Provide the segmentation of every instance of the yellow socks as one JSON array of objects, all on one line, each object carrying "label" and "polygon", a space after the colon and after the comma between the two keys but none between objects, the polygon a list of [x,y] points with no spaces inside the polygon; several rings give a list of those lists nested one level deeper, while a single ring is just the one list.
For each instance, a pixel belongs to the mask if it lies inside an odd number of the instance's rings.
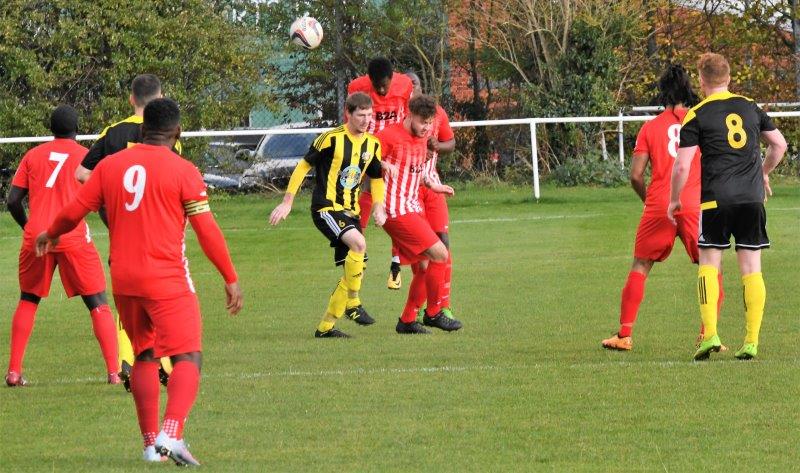
[{"label": "yellow socks", "polygon": [[117,316],[117,324],[118,346],[119,361],[120,369],[123,361],[127,362],[131,366],[133,366],[135,358],[130,340],[123,328],[118,313]]},{"label": "yellow socks", "polygon": [[704,340],[708,340],[717,334],[717,309],[719,294],[719,290],[718,271],[716,267],[709,265],[700,265],[698,273],[698,295],[700,307],[700,313],[703,324],[705,328],[704,335]]},{"label": "yellow socks", "polygon": [[746,275],[742,277],[745,309],[746,329],[745,343],[750,343],[758,345],[759,333],[764,311],[766,296],[765,286],[761,272]]},{"label": "yellow socks", "polygon": [[331,329],[332,329],[336,321],[344,314],[346,302],[347,302],[348,291],[344,283],[344,278],[342,278],[337,285],[330,298],[326,313],[318,326],[318,330],[321,332],[326,332]]},{"label": "yellow socks", "polygon": [[350,250],[345,258],[344,267],[344,276],[343,280],[348,292],[348,298],[346,304],[347,309],[361,305],[359,293],[362,283],[363,275],[365,266],[364,261],[364,254],[355,252]]}]

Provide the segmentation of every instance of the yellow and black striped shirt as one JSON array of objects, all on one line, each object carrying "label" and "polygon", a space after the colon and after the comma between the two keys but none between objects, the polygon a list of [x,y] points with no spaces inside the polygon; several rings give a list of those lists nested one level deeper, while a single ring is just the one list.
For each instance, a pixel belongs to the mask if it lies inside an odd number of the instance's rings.
[{"label": "yellow and black striped shirt", "polygon": [[[101,160],[110,155],[128,148],[142,141],[141,126],[143,122],[143,117],[135,115],[132,116],[108,126],[100,133],[100,137],[92,146],[84,158],[81,164],[86,169],[93,170]],[[182,150],[179,140],[173,149],[174,153],[181,154]]]},{"label": "yellow and black striped shirt", "polygon": [[360,212],[358,201],[360,184],[365,174],[371,178],[381,178],[381,168],[380,164],[381,154],[379,141],[373,134],[365,133],[359,138],[353,137],[348,131],[346,126],[342,125],[319,136],[313,143],[304,159],[315,168],[315,184],[312,197],[312,211],[329,210],[349,210],[356,214]]}]

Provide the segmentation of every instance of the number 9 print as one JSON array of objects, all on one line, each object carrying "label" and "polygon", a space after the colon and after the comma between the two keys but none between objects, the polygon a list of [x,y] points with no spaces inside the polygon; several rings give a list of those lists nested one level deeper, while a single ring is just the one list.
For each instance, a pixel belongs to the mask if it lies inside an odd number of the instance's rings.
[{"label": "number 9 print", "polygon": [[126,191],[133,194],[133,201],[130,203],[125,203],[126,210],[133,211],[138,208],[142,200],[145,188],[146,178],[146,171],[144,167],[140,165],[135,165],[127,169],[123,177],[123,185]]}]

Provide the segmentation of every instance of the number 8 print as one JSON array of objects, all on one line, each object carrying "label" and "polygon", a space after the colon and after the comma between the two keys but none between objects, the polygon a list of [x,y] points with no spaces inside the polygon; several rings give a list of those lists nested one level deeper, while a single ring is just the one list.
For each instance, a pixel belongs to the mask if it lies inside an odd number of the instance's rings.
[{"label": "number 8 print", "polygon": [[747,140],[747,136],[743,127],[743,120],[741,116],[732,112],[731,114],[727,115],[725,120],[728,131],[727,137],[730,146],[735,149],[740,149],[745,146]]},{"label": "number 8 print", "polygon": [[138,208],[142,200],[145,188],[146,178],[146,171],[144,167],[140,165],[134,165],[126,170],[123,179],[123,185],[126,191],[134,194],[132,203],[125,203],[126,210],[133,211]]}]

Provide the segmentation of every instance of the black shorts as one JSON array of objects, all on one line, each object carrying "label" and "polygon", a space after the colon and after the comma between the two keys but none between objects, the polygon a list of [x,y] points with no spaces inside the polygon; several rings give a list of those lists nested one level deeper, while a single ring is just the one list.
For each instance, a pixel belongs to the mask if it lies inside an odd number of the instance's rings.
[{"label": "black shorts", "polygon": [[745,249],[756,250],[768,248],[770,244],[766,229],[766,213],[763,203],[743,203],[716,207],[702,210],[700,219],[698,247],[703,248],[716,248],[723,249],[730,248],[730,238],[732,234],[735,239],[735,250]]},{"label": "black shorts", "polygon": [[[334,262],[336,266],[343,265],[349,249],[341,240],[342,235],[354,229],[361,232],[359,216],[350,211],[312,211],[312,219],[315,225],[324,236],[330,241],[330,245],[334,250]],[[366,253],[363,261],[367,261]]]}]

